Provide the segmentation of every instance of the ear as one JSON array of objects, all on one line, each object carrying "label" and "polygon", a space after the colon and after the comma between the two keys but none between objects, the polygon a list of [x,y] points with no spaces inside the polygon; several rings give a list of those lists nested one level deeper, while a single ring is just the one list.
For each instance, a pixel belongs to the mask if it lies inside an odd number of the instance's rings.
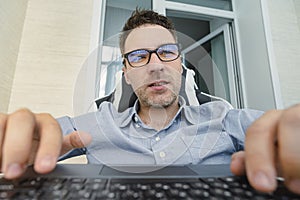
[{"label": "ear", "polygon": [[123,71],[126,83],[130,85],[131,83],[130,84],[130,79],[129,79],[127,74],[128,72],[128,71],[127,67],[123,66],[122,68],[122,72]]}]

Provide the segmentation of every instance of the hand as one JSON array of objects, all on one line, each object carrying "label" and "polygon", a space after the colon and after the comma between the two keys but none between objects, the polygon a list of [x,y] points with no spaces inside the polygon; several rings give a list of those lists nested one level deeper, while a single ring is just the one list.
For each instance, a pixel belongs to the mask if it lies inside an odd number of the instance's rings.
[{"label": "hand", "polygon": [[285,180],[285,185],[292,191],[300,195],[300,104],[284,110],[270,111],[266,113],[252,124],[247,130],[245,144],[245,151],[237,152],[232,156],[231,171],[236,175],[241,175],[246,174],[250,183],[254,188],[263,192],[271,192],[275,190],[277,186],[276,177],[281,175]]},{"label": "hand", "polygon": [[35,114],[26,109],[21,109],[9,115],[1,114],[0,112],[0,150],[1,170],[4,174],[4,178],[11,179],[16,178],[22,175],[28,165],[34,164],[35,171],[39,173],[48,173],[54,169],[59,156],[74,148],[84,147],[84,145],[76,131],[63,138],[60,127],[56,120],[50,114]]}]

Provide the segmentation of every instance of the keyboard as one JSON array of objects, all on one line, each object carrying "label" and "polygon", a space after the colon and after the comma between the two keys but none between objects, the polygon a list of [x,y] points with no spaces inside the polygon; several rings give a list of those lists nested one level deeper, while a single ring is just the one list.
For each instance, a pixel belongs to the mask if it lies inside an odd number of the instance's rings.
[{"label": "keyboard", "polygon": [[92,199],[106,200],[115,199],[183,199],[187,200],[192,199],[204,199],[215,200],[222,199],[239,200],[250,199],[263,200],[268,199],[299,200],[300,196],[289,192],[284,186],[282,181],[278,181],[278,187],[276,191],[272,193],[262,193],[255,190],[251,187],[245,177],[233,177],[214,178],[198,178],[176,179],[169,178],[163,179],[133,179],[135,178],[126,179],[85,178],[43,177],[28,178],[24,178],[12,181],[4,179],[0,179],[0,199],[10,199],[31,200],[40,199],[44,200],[69,199],[81,199],[79,200]]}]

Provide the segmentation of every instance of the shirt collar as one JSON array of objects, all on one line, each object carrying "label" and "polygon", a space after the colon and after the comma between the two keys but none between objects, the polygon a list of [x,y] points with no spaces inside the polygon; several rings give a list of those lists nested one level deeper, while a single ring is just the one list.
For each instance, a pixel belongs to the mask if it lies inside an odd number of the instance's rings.
[{"label": "shirt collar", "polygon": [[[195,110],[190,108],[192,107],[196,107],[194,106],[188,106],[186,103],[185,99],[181,96],[180,95],[179,102],[179,103],[181,107],[181,112],[183,113],[182,117],[186,118],[186,120],[190,123],[194,125],[198,123],[199,119],[200,118],[197,118],[201,116],[197,116],[199,115],[193,111]],[[198,105],[197,107],[199,107]]]},{"label": "shirt collar", "polygon": [[123,112],[119,114],[119,117],[115,119],[117,125],[122,128],[122,127],[126,127],[134,118],[134,116],[137,116],[137,113],[135,109],[134,109],[135,107],[136,106],[129,108],[124,111]]}]

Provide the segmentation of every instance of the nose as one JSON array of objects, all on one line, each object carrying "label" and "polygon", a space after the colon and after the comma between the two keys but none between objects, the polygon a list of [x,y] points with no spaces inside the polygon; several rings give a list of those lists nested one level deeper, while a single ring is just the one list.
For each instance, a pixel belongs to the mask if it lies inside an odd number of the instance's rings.
[{"label": "nose", "polygon": [[155,53],[157,52],[151,52],[149,56],[150,56],[150,58],[149,63],[153,63],[162,62],[159,58],[157,54]]},{"label": "nose", "polygon": [[155,71],[159,71],[163,70],[163,66],[164,66],[163,62],[159,59],[158,55],[154,52],[151,52],[150,57],[150,58],[147,69],[151,70],[149,71],[151,72]]}]

